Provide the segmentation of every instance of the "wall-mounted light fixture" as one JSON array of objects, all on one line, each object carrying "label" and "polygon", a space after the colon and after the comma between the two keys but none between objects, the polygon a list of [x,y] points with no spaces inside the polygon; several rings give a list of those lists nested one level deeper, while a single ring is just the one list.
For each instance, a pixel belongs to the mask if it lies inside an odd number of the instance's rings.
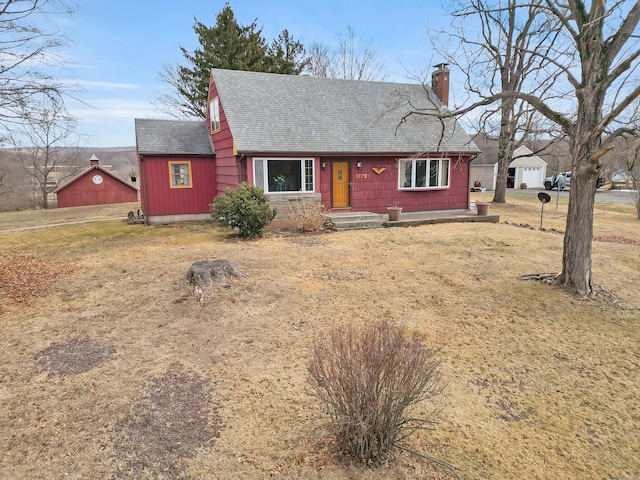
[{"label": "wall-mounted light fixture", "polygon": [[326,170],[326,162],[323,161],[321,164],[321,166],[322,170]]},{"label": "wall-mounted light fixture", "polygon": [[356,167],[357,165],[357,169],[362,169],[362,162],[360,161],[358,163],[357,161]]}]

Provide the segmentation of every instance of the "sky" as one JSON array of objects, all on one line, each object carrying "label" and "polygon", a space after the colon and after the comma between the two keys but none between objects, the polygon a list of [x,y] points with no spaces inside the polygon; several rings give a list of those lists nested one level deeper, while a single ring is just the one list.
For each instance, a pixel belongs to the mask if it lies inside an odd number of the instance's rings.
[{"label": "sky", "polygon": [[[69,112],[78,119],[78,131],[86,135],[85,145],[91,147],[119,147],[135,145],[134,118],[168,118],[155,107],[154,102],[168,87],[158,79],[164,65],[186,64],[179,47],[192,51],[199,47],[193,28],[194,18],[209,26],[215,25],[217,15],[226,3],[221,0],[76,0],[78,9],[70,16],[58,16],[55,20],[59,30],[67,39],[67,46],[58,52],[62,66],[52,73],[66,84],[81,87],[75,94],[79,101],[68,101]],[[423,76],[431,71],[431,67],[442,60],[433,54],[427,33],[428,29],[443,29],[450,24],[444,5],[450,1],[408,0],[385,1],[377,0],[273,0],[233,0],[229,3],[239,23],[246,25],[256,20],[268,42],[285,29],[305,46],[317,41],[330,45],[337,43],[338,35],[346,33],[348,26],[354,29],[356,39],[373,47],[388,81],[415,82],[415,75]]]}]

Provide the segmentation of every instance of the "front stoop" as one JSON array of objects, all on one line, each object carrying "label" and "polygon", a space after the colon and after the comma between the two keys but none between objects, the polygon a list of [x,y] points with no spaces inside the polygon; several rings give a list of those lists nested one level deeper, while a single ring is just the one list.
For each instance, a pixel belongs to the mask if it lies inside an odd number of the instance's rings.
[{"label": "front stoop", "polygon": [[419,212],[403,213],[399,221],[388,221],[388,214],[378,214],[370,212],[355,212],[333,213],[327,214],[336,230],[345,230],[375,228],[386,227],[407,227],[430,224],[446,223],[479,222],[499,223],[499,215],[479,215],[474,212],[464,211]]},{"label": "front stoop", "polygon": [[440,214],[431,216],[429,215],[418,215],[401,217],[400,221],[384,221],[384,227],[408,227],[421,225],[447,223],[475,223],[480,222],[499,223],[499,215],[479,215],[476,213],[462,213],[460,214],[456,214],[444,215]]},{"label": "front stoop", "polygon": [[331,221],[336,230],[340,231],[343,230],[365,229],[374,228],[381,228],[388,219],[388,215],[384,214],[378,214],[370,212],[346,212],[344,213],[330,213],[326,215]]}]

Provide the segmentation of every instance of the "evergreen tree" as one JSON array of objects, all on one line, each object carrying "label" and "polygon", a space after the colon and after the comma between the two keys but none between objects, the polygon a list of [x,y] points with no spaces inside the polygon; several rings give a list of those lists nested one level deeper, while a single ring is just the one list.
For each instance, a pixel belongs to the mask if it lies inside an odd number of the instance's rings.
[{"label": "evergreen tree", "polygon": [[294,40],[287,30],[283,30],[275,41],[268,45],[257,24],[257,20],[246,26],[239,24],[230,6],[227,2],[217,16],[216,23],[213,27],[209,27],[195,19],[194,30],[201,46],[192,52],[181,47],[182,53],[187,61],[187,65],[165,66],[160,76],[162,80],[170,86],[173,92],[160,97],[156,103],[162,110],[175,116],[205,118],[207,97],[211,68],[291,74],[298,74],[304,69],[306,62],[304,47],[301,43]]}]

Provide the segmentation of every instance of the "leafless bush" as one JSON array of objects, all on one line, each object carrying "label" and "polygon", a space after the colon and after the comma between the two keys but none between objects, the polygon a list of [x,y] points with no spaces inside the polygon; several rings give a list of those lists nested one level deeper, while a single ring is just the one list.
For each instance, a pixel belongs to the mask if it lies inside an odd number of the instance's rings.
[{"label": "leafless bush", "polygon": [[285,218],[291,223],[296,230],[304,232],[311,232],[315,233],[320,231],[326,227],[328,220],[324,206],[309,200],[300,200],[302,201],[290,202],[287,209],[284,213]]},{"label": "leafless bush", "polygon": [[404,328],[396,325],[389,320],[383,319],[361,327],[350,325],[334,328],[325,339],[314,342],[312,359],[309,369],[311,386],[319,398],[328,408],[339,447],[345,453],[360,462],[369,464],[383,459],[393,446],[403,447],[398,443],[418,429],[425,427],[434,422],[428,418],[415,418],[411,415],[417,404],[439,394],[442,390],[437,353],[420,342],[409,337]]}]

